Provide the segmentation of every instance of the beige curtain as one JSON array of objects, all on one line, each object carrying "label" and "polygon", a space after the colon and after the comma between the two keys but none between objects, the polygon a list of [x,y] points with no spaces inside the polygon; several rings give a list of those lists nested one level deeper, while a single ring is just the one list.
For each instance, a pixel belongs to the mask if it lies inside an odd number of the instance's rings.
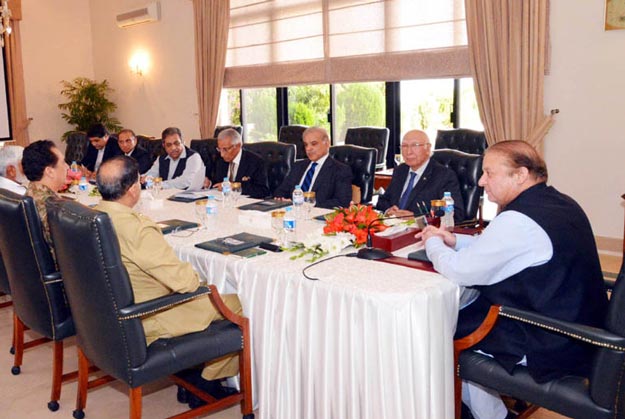
[{"label": "beige curtain", "polygon": [[14,0],[9,2],[9,6],[12,12],[12,18],[11,23],[12,31],[11,35],[5,38],[5,54],[8,85],[8,94],[12,132],[12,137],[16,144],[26,147],[30,143],[29,139],[28,128],[29,121],[27,116],[25,95],[25,91],[21,45],[20,25],[21,15],[21,0]]},{"label": "beige curtain", "polygon": [[228,37],[230,0],[193,0],[195,24],[196,80],[199,107],[200,133],[202,138],[212,138],[214,131],[218,114],[220,97],[223,84]]},{"label": "beige curtain", "polygon": [[471,70],[473,75],[478,105],[489,145],[503,140],[524,139],[541,151],[544,137],[553,122],[552,116],[544,114],[543,91],[545,60],[546,36],[548,17],[548,0],[465,0],[467,29],[468,34]]}]

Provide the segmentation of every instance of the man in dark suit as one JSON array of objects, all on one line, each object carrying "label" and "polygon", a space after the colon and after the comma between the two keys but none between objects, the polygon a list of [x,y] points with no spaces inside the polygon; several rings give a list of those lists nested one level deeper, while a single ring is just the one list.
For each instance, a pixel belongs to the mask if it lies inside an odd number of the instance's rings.
[{"label": "man in dark suit", "polygon": [[215,166],[215,174],[211,181],[214,187],[221,190],[221,184],[224,178],[229,178],[231,182],[237,182],[241,183],[242,194],[247,195],[253,198],[266,198],[269,194],[267,172],[264,161],[260,156],[253,152],[242,149],[242,141],[241,136],[235,129],[229,128],[220,132],[217,139],[218,143],[218,149],[221,158],[217,159]]},{"label": "man in dark suit", "polygon": [[352,175],[351,168],[329,156],[330,140],[326,130],[319,127],[310,127],[303,132],[303,141],[307,158],[296,162],[287,176],[279,187],[275,190],[274,196],[279,199],[290,199],[295,185],[301,185],[304,191],[314,191],[316,195],[316,206],[323,208],[346,207],[350,205],[352,194]]},{"label": "man in dark suit", "polygon": [[118,134],[118,144],[123,154],[136,160],[139,166],[139,170],[140,174],[143,174],[149,170],[152,164],[152,160],[148,152],[144,149],[137,145],[137,140],[134,131],[130,129],[122,129]]},{"label": "man in dark suit", "polygon": [[101,122],[91,126],[87,132],[87,136],[89,143],[85,156],[80,163],[83,174],[89,179],[95,180],[96,172],[101,163],[115,156],[122,154],[117,141],[109,141],[109,134],[105,126]]},{"label": "man in dark suit", "polygon": [[454,218],[456,222],[464,221],[465,215],[464,204],[456,174],[450,169],[430,159],[431,144],[426,133],[419,130],[413,130],[406,133],[402,141],[401,149],[404,163],[394,169],[392,179],[387,191],[379,198],[376,208],[385,212],[389,215],[405,216],[414,213],[419,214],[426,210],[422,203],[429,205],[432,199],[442,199],[444,192],[450,192],[454,200]]}]

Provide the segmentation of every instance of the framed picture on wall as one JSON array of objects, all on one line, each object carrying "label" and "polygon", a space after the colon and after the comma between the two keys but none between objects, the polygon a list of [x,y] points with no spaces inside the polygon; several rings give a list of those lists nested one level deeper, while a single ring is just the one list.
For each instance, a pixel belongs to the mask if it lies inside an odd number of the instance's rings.
[{"label": "framed picture on wall", "polygon": [[625,29],[625,0],[606,0],[605,13],[605,30]]}]

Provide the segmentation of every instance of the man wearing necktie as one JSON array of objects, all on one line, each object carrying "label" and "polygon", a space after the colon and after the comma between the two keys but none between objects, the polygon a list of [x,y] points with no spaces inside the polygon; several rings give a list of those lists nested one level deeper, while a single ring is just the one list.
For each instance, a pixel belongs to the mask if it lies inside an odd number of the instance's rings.
[{"label": "man wearing necktie", "polygon": [[432,199],[441,199],[446,191],[450,192],[455,202],[454,209],[454,217],[456,222],[464,221],[464,204],[456,174],[450,169],[430,159],[431,149],[431,144],[426,133],[420,130],[411,130],[404,135],[401,146],[401,151],[404,163],[394,169],[392,179],[387,191],[380,196],[376,208],[385,211],[387,215],[407,216],[413,213],[419,214],[426,210],[422,203],[429,205]]},{"label": "man wearing necktie", "polygon": [[221,184],[226,177],[232,182],[241,182],[242,194],[250,196],[252,198],[264,198],[269,195],[269,191],[267,173],[266,167],[261,156],[251,151],[242,149],[242,142],[241,135],[235,129],[229,128],[220,132],[217,139],[220,156],[215,163],[215,171],[212,182],[214,188],[221,189]]},{"label": "man wearing necktie", "polygon": [[133,130],[125,128],[118,133],[118,144],[123,154],[136,160],[139,166],[140,175],[146,173],[151,167],[153,162],[148,152],[137,144],[137,139]]},{"label": "man wearing necktie", "polygon": [[347,207],[351,201],[352,172],[350,167],[332,158],[329,154],[330,140],[326,130],[319,127],[310,127],[303,132],[303,141],[307,157],[307,159],[296,161],[288,175],[274,193],[275,199],[290,199],[296,185],[301,185],[303,191],[314,191],[316,196],[316,207],[331,209],[337,207]]}]

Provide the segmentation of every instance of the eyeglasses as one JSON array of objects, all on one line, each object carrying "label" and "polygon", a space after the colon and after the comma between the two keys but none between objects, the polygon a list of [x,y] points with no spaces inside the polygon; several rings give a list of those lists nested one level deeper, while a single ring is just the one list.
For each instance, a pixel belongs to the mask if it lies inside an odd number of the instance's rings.
[{"label": "eyeglasses", "polygon": [[421,147],[425,147],[430,146],[430,143],[414,143],[412,144],[402,144],[401,147],[402,150],[410,150],[408,149],[416,150]]},{"label": "eyeglasses", "polygon": [[229,146],[228,147],[216,148],[217,152],[222,153],[226,153],[230,151],[237,146],[235,145],[237,144]]},{"label": "eyeglasses", "polygon": [[164,147],[167,148],[178,147],[183,143],[180,141],[174,141],[176,142],[168,143],[164,143]]}]

